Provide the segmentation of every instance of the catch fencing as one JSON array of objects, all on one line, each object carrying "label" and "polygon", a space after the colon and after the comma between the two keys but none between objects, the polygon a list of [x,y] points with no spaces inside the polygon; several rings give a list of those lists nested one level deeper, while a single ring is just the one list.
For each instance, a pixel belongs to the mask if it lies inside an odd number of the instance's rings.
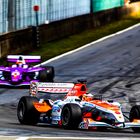
[{"label": "catch fencing", "polygon": [[0,0],[0,33],[4,33],[13,31],[26,28],[30,26],[32,26],[36,25],[35,11],[33,9],[34,6],[37,5],[39,6],[38,16],[39,20],[39,25],[42,24],[47,24],[54,21],[57,21],[74,17],[81,15],[89,14],[92,12],[96,12],[116,7],[120,7],[124,5],[124,0]]},{"label": "catch fencing", "polygon": [[86,14],[90,13],[90,0],[45,0],[0,0],[0,33],[22,29],[36,24],[35,12],[33,9],[34,6],[37,5],[39,6],[38,16],[39,18],[39,24],[43,24],[68,18]]},{"label": "catch fencing", "polygon": [[8,12],[8,0],[0,0],[0,33],[2,33],[7,32],[8,28],[8,24],[7,20],[8,16],[7,18]]},{"label": "catch fencing", "polygon": [[13,31],[26,28],[29,26],[34,26],[36,23],[35,12],[33,9],[34,6],[37,5],[39,6],[38,16],[38,20],[39,24],[47,24],[54,21],[57,21],[77,16],[91,13],[91,12],[95,13],[101,11],[113,8],[118,7],[124,6],[124,0],[0,0],[0,33],[4,33]]}]

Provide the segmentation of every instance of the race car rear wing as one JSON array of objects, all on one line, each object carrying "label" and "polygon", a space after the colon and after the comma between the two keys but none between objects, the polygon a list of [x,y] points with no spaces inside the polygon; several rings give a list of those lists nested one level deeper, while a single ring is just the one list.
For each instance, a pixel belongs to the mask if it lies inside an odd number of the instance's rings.
[{"label": "race car rear wing", "polygon": [[67,93],[71,90],[73,89],[74,85],[74,83],[52,83],[38,82],[34,82],[32,81],[30,85],[30,95],[36,96],[38,92],[54,93]]},{"label": "race car rear wing", "polygon": [[22,55],[8,55],[7,57],[7,61],[10,62],[17,62],[17,60],[18,60],[20,56],[24,59],[26,63],[32,63],[41,62],[41,56],[36,56]]}]

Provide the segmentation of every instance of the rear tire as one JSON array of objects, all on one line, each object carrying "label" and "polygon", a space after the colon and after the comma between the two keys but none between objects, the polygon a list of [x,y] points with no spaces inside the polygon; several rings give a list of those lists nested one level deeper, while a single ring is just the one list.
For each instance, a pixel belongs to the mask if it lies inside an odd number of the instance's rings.
[{"label": "rear tire", "polygon": [[53,82],[54,80],[55,72],[54,71],[54,67],[50,66],[44,67],[46,66],[42,67],[46,69],[44,70],[39,71],[39,80],[42,82]]},{"label": "rear tire", "polygon": [[33,104],[33,102],[38,102],[38,99],[35,97],[27,96],[23,96],[20,100],[18,104],[17,111],[17,115],[18,119],[21,124],[34,125],[38,123],[40,117],[40,113],[36,110]]},{"label": "rear tire", "polygon": [[[140,105],[136,105],[132,107],[130,111],[129,118],[131,123],[134,119],[140,119]],[[140,133],[140,127],[133,127],[132,130],[136,133]]]},{"label": "rear tire", "polygon": [[77,129],[79,125],[82,120],[82,111],[79,105],[75,104],[69,104],[71,103],[64,105],[63,110],[62,108],[61,119],[63,128],[68,129]]}]

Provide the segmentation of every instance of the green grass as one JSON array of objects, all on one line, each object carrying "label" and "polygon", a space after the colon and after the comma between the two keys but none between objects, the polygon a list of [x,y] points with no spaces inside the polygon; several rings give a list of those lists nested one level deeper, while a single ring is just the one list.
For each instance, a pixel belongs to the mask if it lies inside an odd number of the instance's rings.
[{"label": "green grass", "polygon": [[31,52],[30,54],[33,55],[41,55],[43,60],[43,61],[64,53],[71,50],[75,49],[81,46],[96,40],[107,35],[112,34],[116,32],[131,26],[140,22],[140,18],[128,17],[126,18],[124,18],[118,21],[113,22],[109,24],[96,28],[84,31],[78,34],[72,35],[68,37],[58,40],[50,42],[43,44],[42,44],[40,48]]}]

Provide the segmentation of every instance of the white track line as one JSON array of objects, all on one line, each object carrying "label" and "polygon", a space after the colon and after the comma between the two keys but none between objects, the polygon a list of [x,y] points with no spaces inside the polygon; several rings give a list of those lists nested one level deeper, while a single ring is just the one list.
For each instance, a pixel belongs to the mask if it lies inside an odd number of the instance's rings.
[{"label": "white track line", "polygon": [[15,140],[28,140],[29,138],[33,138],[31,137],[20,137]]},{"label": "white track line", "polygon": [[[40,64],[42,65],[46,65],[46,64],[56,60],[65,56],[73,53],[83,49],[89,46],[97,43],[109,38],[123,33],[139,26],[140,26],[140,23],[139,23],[135,25],[127,28],[121,31],[119,31],[113,34],[109,35],[97,40],[87,44],[83,46],[81,46],[81,47],[71,51],[67,52],[63,54],[50,59]],[[38,64],[37,66],[39,66]]]},{"label": "white track line", "polygon": [[40,140],[140,140],[140,138],[126,138],[128,137],[123,138],[111,137],[92,137],[94,138],[88,137],[83,138],[79,137],[20,137],[15,140],[37,140],[35,139]]}]

